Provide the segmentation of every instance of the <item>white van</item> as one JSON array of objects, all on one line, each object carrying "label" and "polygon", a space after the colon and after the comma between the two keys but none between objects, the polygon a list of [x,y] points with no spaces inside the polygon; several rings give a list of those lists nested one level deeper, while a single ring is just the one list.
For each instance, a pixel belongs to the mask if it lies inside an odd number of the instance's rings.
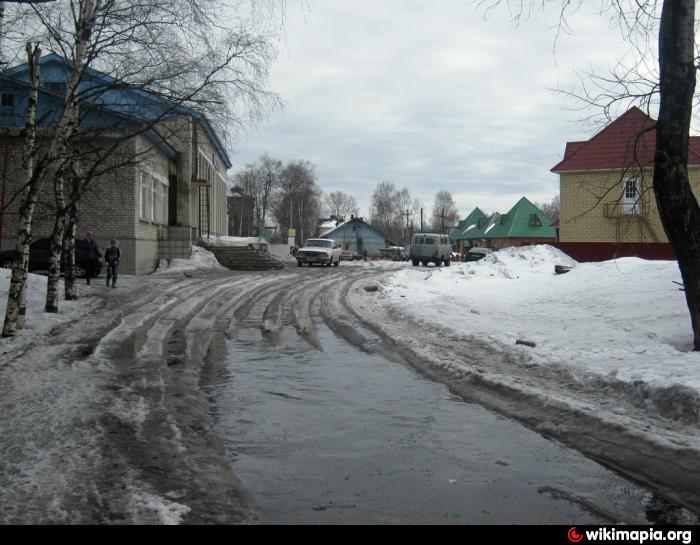
[{"label": "white van", "polygon": [[432,261],[438,268],[443,263],[449,267],[452,253],[452,248],[448,234],[430,233],[414,233],[411,239],[410,253],[409,258],[412,262],[413,266],[426,265]]}]

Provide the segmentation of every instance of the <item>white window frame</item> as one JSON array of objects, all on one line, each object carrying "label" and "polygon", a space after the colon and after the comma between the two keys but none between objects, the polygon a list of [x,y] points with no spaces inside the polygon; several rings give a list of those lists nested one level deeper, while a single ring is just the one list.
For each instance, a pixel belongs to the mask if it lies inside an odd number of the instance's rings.
[{"label": "white window frame", "polygon": [[633,176],[623,181],[623,210],[624,214],[634,215],[640,213],[641,181],[640,176]]},{"label": "white window frame", "polygon": [[148,187],[149,182],[152,184],[150,176],[145,172],[141,171],[140,174],[139,199],[139,215],[141,220],[146,221],[150,221],[149,213],[152,213],[152,207],[149,202],[149,199],[151,192]]},{"label": "white window frame", "polygon": [[[151,172],[141,171],[140,173],[139,208],[140,220],[165,225],[168,217],[168,189],[169,185],[166,178]],[[144,203],[144,194],[147,200]]]}]

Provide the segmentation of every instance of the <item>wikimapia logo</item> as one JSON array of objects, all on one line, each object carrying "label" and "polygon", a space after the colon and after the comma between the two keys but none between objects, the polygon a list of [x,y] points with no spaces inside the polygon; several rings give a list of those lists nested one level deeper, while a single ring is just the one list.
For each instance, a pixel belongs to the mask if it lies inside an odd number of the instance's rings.
[{"label": "wikimapia logo", "polygon": [[651,528],[642,530],[632,530],[600,527],[596,530],[591,531],[587,530],[582,533],[577,532],[576,527],[571,527],[567,533],[568,540],[572,543],[580,543],[585,537],[586,541],[621,541],[632,542],[642,544],[649,541],[679,541],[686,545],[692,543],[692,530],[663,530]]},{"label": "wikimapia logo", "polygon": [[578,543],[582,541],[583,537],[584,536],[578,533],[577,532],[575,527],[571,527],[568,532],[567,536],[569,540],[573,543]]}]

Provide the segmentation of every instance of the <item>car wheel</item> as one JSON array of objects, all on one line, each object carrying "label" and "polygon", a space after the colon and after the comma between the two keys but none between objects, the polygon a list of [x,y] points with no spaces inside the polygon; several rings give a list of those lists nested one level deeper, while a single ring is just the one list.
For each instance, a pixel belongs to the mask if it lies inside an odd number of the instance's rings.
[{"label": "car wheel", "polygon": [[338,259],[334,264],[335,267],[338,267],[339,265],[340,259]]},{"label": "car wheel", "polygon": [[298,260],[297,265],[298,267],[302,267],[302,263],[299,261]]},{"label": "car wheel", "polygon": [[450,260],[448,259],[447,260],[446,259],[444,263],[445,265],[446,266],[450,266]]},{"label": "car wheel", "polygon": [[419,265],[419,260],[413,259],[412,262],[412,264],[414,267]]},{"label": "car wheel", "polygon": [[12,259],[8,260],[7,260],[2,263],[2,268],[5,269],[12,269],[13,267],[14,260],[10,260]]},{"label": "car wheel", "polygon": [[436,267],[440,267],[441,265],[441,261],[439,258],[435,260],[435,265]]}]

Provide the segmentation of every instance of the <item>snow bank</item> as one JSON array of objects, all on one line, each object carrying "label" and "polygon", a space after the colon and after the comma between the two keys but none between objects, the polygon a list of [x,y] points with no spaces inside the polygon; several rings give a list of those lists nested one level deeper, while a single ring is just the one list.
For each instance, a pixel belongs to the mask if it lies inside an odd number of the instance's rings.
[{"label": "snow bank", "polygon": [[183,272],[202,270],[224,271],[228,270],[219,263],[213,253],[201,247],[193,246],[191,252],[190,258],[186,259],[176,258],[169,261],[161,260],[157,269],[154,274],[166,273]]},{"label": "snow bank", "polygon": [[[17,333],[18,338],[30,338],[35,335],[45,335],[53,326],[75,318],[87,312],[95,300],[64,301],[64,293],[63,280],[60,281],[59,290],[59,313],[44,313],[44,308],[46,297],[47,277],[29,273],[29,279],[26,324],[25,328]],[[11,276],[11,269],[0,269],[0,320],[4,321]],[[12,339],[3,339],[3,346],[8,346],[17,342]],[[102,284],[102,278],[98,278],[93,282]],[[86,286],[80,286],[81,292],[85,287]]]},{"label": "snow bank", "polygon": [[210,246],[246,246],[249,244],[268,244],[263,240],[261,240],[256,237],[243,237],[217,236],[211,235],[208,237],[201,237],[200,242],[205,245]]},{"label": "snow bank", "polygon": [[[692,352],[692,332],[684,295],[673,282],[681,280],[676,261],[648,261],[636,258],[624,258],[601,263],[577,263],[555,248],[545,245],[504,249],[474,263],[457,263],[441,268],[412,267],[398,272],[389,279],[386,292],[392,304],[420,320],[447,326],[463,334],[473,335],[496,345],[514,346],[518,339],[536,342],[535,348],[522,347],[531,357],[531,362],[538,365],[557,364],[635,384],[642,384],[659,391],[680,385],[700,392],[700,354]],[[556,264],[575,266],[568,274],[554,275]]]},{"label": "snow bank", "polygon": [[296,258],[290,254],[290,246],[286,244],[273,244],[269,246],[269,251],[272,256],[277,259],[281,261],[293,264],[296,264]]}]

